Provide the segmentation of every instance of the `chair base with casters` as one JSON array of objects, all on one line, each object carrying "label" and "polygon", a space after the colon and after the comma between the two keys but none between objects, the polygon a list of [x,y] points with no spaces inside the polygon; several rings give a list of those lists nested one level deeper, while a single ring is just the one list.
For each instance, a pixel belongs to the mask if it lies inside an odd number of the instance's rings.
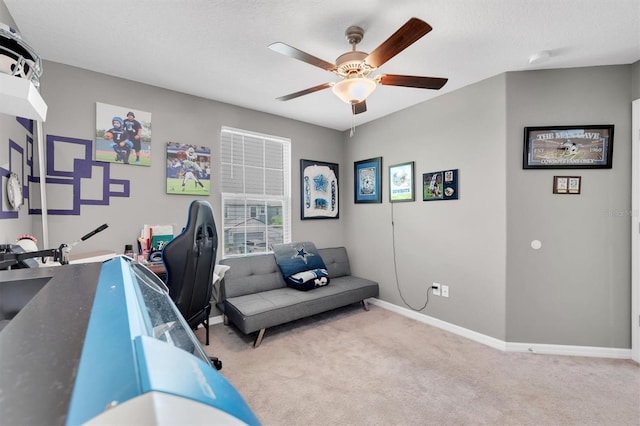
[{"label": "chair base with casters", "polygon": [[221,370],[222,368],[222,362],[216,357],[209,357],[211,363],[214,368],[216,368],[216,370]]}]

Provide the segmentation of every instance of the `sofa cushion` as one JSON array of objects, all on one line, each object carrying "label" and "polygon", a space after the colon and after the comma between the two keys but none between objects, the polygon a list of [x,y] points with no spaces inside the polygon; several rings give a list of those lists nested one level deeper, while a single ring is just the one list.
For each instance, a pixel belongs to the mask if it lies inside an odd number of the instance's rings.
[{"label": "sofa cushion", "polygon": [[281,272],[272,254],[262,254],[244,257],[228,258],[220,260],[220,264],[229,266],[230,268],[226,273],[222,281],[221,290],[221,300],[232,297],[236,297],[281,288],[286,288],[286,284],[284,280]]},{"label": "sofa cushion", "polygon": [[318,288],[312,291],[304,292],[285,287],[273,290],[231,298],[224,301],[224,313],[245,335],[261,329],[275,326],[361,301],[371,297],[378,297],[379,293],[378,284],[370,280],[353,276],[345,276],[337,278],[332,278],[331,285]]},{"label": "sofa cushion", "polygon": [[295,289],[305,291],[329,284],[329,276],[323,260],[313,242],[303,241],[305,242],[297,242],[281,244],[274,244],[272,247],[276,261],[288,286]]}]

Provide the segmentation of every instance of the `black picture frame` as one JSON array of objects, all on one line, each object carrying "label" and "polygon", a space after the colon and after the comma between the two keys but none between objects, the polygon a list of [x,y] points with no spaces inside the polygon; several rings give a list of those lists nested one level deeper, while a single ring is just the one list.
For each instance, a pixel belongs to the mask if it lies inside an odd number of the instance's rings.
[{"label": "black picture frame", "polygon": [[316,219],[339,219],[339,166],[335,163],[301,159],[300,164],[300,208],[301,220]]},{"label": "black picture frame", "polygon": [[558,126],[524,127],[523,169],[612,169],[612,161],[614,134],[614,125],[574,125],[568,126],[556,125]]},{"label": "black picture frame", "polygon": [[354,203],[382,203],[382,156],[370,159],[354,162]]},{"label": "black picture frame", "polygon": [[422,174],[423,201],[434,201],[457,200],[459,197],[459,188],[458,181],[459,169],[451,169],[447,170],[437,171]]},{"label": "black picture frame", "polygon": [[415,201],[415,177],[414,168],[415,162],[409,162],[401,163],[389,166],[389,202],[410,202]]}]

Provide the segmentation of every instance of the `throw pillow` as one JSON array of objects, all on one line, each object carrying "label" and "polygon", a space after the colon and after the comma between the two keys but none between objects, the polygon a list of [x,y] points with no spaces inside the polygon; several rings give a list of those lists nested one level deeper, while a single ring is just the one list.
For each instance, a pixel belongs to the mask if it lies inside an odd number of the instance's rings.
[{"label": "throw pillow", "polygon": [[295,289],[305,291],[329,284],[330,279],[326,267],[313,242],[293,242],[295,243],[275,244],[272,247],[276,261],[288,286]]}]

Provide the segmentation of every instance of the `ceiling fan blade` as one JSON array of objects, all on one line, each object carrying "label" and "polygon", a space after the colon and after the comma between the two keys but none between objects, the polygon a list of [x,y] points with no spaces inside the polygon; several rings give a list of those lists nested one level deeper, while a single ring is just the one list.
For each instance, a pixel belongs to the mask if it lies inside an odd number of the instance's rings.
[{"label": "ceiling fan blade", "polygon": [[310,88],[277,98],[277,100],[283,101],[287,101],[295,98],[328,88],[334,85],[332,83],[327,83],[316,86]]},{"label": "ceiling fan blade", "polygon": [[271,50],[279,53],[329,71],[335,71],[336,68],[335,64],[330,63],[293,47],[281,42],[275,42],[268,46]]},{"label": "ceiling fan blade", "polygon": [[370,66],[375,68],[379,67],[422,37],[432,30],[431,26],[425,22],[417,18],[413,17],[400,28],[365,58],[364,62]]},{"label": "ceiling fan blade", "polygon": [[388,74],[384,74],[377,77],[378,82],[382,85],[399,86],[438,90],[444,86],[449,79],[445,78],[426,77]]},{"label": "ceiling fan blade", "polygon": [[366,102],[365,100],[364,100],[359,103],[353,104],[352,105],[352,111],[354,115],[366,112],[367,111]]}]

